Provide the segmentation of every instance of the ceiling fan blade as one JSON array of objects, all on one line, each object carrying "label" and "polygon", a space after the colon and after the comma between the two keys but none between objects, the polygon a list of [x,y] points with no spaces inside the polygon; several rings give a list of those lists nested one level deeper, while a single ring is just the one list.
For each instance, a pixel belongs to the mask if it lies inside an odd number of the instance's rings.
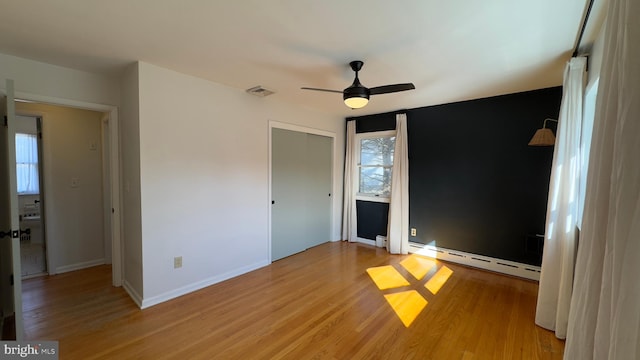
[{"label": "ceiling fan blade", "polygon": [[396,84],[374,87],[369,89],[370,95],[383,94],[391,93],[415,89],[414,83],[404,83],[402,84]]},{"label": "ceiling fan blade", "polygon": [[342,91],[335,90],[323,89],[317,88],[301,87],[301,89],[307,90],[320,91],[336,93],[338,93],[342,94],[344,92]]}]

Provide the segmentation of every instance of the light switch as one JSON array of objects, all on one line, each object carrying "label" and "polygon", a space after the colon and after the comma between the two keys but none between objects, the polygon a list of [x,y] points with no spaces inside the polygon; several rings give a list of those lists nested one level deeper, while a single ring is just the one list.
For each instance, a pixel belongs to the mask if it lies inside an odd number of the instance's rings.
[{"label": "light switch", "polygon": [[73,188],[77,188],[79,185],[79,179],[74,177],[75,178],[71,178],[71,187]]}]

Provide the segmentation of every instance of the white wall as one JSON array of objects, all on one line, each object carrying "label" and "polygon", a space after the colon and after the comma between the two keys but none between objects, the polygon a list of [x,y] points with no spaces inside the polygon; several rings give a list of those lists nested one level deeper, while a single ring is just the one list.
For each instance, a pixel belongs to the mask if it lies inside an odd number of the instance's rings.
[{"label": "white wall", "polygon": [[[20,102],[16,104],[16,112],[20,114],[42,116],[42,145],[44,174],[44,205],[49,274],[53,274],[104,263],[103,215],[104,215],[102,178],[101,113],[92,111],[54,106],[50,105]],[[78,187],[72,187],[71,183],[72,178],[78,179]]]},{"label": "white wall", "polygon": [[82,101],[101,104],[115,105],[119,104],[119,77],[99,75],[17,57],[0,53],[0,90],[5,88],[5,78],[13,79],[17,99],[23,93]]},{"label": "white wall", "polygon": [[[269,258],[269,188],[268,121],[274,120],[337,133],[334,167],[334,218],[333,241],[340,238],[345,119],[281,103],[277,99],[277,94],[267,98],[257,98],[242,91],[144,63],[139,63],[140,178],[144,291],[143,308],[268,264]],[[183,268],[173,269],[173,256],[183,256]]]},{"label": "white wall", "polygon": [[137,303],[141,306],[143,294],[143,284],[142,243],[140,201],[140,150],[139,107],[138,64],[135,63],[126,68],[122,78],[121,89],[122,96],[120,114],[121,119],[120,134],[122,182],[123,262],[123,286]]}]

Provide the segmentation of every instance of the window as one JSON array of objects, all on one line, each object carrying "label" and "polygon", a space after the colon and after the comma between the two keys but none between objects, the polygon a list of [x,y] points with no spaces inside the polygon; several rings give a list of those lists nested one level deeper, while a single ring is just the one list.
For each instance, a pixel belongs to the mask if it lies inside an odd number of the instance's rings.
[{"label": "window", "polygon": [[583,115],[580,151],[581,155],[580,174],[580,186],[578,200],[578,226],[581,230],[586,194],[586,184],[588,172],[588,164],[594,123],[596,102],[598,89],[599,77],[590,87],[586,89],[583,108]]},{"label": "window", "polygon": [[16,133],[16,164],[17,190],[18,194],[39,194],[38,161],[37,140],[36,135],[19,133]]},{"label": "window", "polygon": [[390,196],[393,160],[395,141],[395,132],[380,132],[363,134],[359,139],[359,187],[358,194],[363,196],[388,198]]}]

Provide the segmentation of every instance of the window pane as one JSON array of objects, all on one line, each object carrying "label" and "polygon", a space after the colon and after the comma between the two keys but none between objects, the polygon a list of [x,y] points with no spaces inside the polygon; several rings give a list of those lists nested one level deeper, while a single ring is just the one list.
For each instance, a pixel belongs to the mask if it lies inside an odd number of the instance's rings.
[{"label": "window pane", "polygon": [[16,135],[16,164],[17,192],[20,194],[39,194],[39,189],[38,172],[37,139],[35,135],[18,133]]},{"label": "window pane", "polygon": [[16,159],[17,163],[36,163],[36,165],[38,161],[37,148],[37,140],[35,135],[18,133],[16,135]]},{"label": "window pane", "polygon": [[361,140],[361,156],[360,161],[361,165],[384,165],[391,166],[393,163],[393,155],[395,143],[395,137],[383,137],[379,138],[369,138]]},{"label": "window pane", "polygon": [[378,166],[376,167],[360,167],[360,177],[359,192],[369,194],[384,196],[388,196],[390,194],[391,186],[391,167],[384,167]]},{"label": "window pane", "polygon": [[595,114],[595,110],[599,80],[598,78],[591,87],[587,91],[585,95],[583,111],[583,118],[581,140],[581,148],[580,181],[578,201],[578,228],[582,229],[582,223],[584,212],[584,206],[586,195],[586,182],[589,164],[588,163],[592,139]]}]

